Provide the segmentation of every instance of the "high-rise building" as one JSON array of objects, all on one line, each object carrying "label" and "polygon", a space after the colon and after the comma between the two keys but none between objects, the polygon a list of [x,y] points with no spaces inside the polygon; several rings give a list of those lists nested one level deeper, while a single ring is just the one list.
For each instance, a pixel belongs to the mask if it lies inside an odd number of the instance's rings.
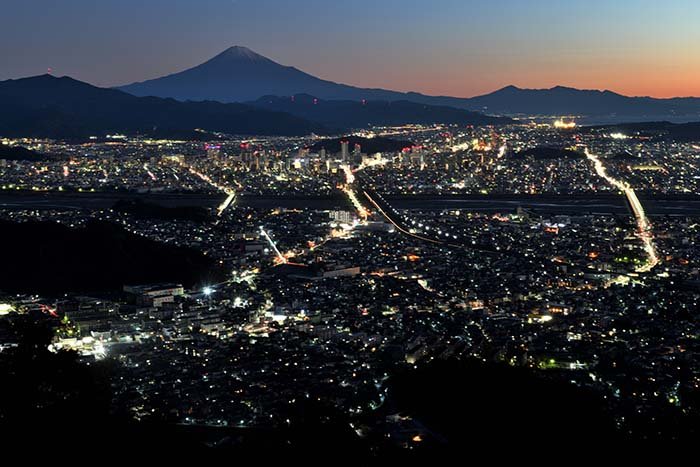
[{"label": "high-rise building", "polygon": [[341,159],[343,162],[347,162],[349,158],[349,142],[347,141],[341,141]]},{"label": "high-rise building", "polygon": [[337,222],[348,223],[348,224],[352,223],[354,219],[354,215],[352,212],[344,210],[334,210],[329,212],[330,218]]}]

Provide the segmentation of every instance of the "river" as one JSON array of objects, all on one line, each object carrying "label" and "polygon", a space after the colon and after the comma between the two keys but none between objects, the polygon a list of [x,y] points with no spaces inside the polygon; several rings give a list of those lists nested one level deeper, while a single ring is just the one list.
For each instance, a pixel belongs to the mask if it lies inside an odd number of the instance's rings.
[{"label": "river", "polygon": [[[628,215],[632,214],[624,197],[616,194],[602,195],[493,195],[389,196],[385,197],[395,208],[429,210],[458,209],[479,212],[515,212],[519,206],[545,215],[562,214],[586,214],[590,213]],[[41,210],[54,209],[63,210],[86,209],[92,210],[109,209],[120,199],[140,199],[167,207],[186,206],[198,206],[216,208],[227,198],[225,194],[147,194],[125,193],[59,193],[5,192],[0,194],[0,209],[34,209]],[[295,209],[308,208],[321,210],[328,209],[352,209],[341,195],[330,197],[297,197],[241,196],[235,201],[238,205],[265,209],[278,207]],[[666,197],[639,194],[639,198],[649,216],[675,215],[688,216],[700,216],[700,196],[688,196]]]}]

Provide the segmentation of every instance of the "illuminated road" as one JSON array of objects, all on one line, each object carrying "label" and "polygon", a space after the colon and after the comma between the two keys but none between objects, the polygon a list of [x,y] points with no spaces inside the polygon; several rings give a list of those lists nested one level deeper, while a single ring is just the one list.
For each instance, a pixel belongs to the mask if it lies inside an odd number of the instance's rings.
[{"label": "illuminated road", "polygon": [[207,175],[197,170],[193,167],[180,161],[180,165],[185,168],[191,173],[210,185],[215,188],[225,193],[228,197],[217,207],[217,216],[221,216],[224,211],[232,204],[233,204],[236,198],[236,191],[232,188],[221,185],[215,182]]},{"label": "illuminated road", "polygon": [[362,220],[367,220],[370,213],[360,202],[355,192],[351,188],[347,187],[343,189],[343,190],[350,200],[353,205],[356,209],[359,215]]},{"label": "illuminated road", "polygon": [[637,222],[637,233],[643,244],[644,249],[648,259],[647,263],[637,268],[636,272],[647,272],[654,268],[660,262],[654,242],[652,229],[643,207],[640,202],[633,188],[627,183],[616,179],[609,175],[601,160],[597,156],[590,153],[586,147],[585,152],[586,157],[594,163],[596,173],[610,184],[623,192],[627,198]]},{"label": "illuminated road", "polygon": [[231,205],[234,201],[236,197],[236,193],[232,191],[224,201],[217,209],[217,214],[219,217],[223,213],[225,209]]},{"label": "illuminated road", "polygon": [[288,260],[280,251],[272,239],[266,231],[260,226],[260,232],[262,236],[264,236],[277,256],[277,260],[279,264],[287,264]]},{"label": "illuminated road", "polygon": [[150,169],[149,170],[148,164],[144,163],[143,167],[144,169],[147,173],[150,178],[154,181],[158,180],[157,179],[157,178]]},{"label": "illuminated road", "polygon": [[499,148],[498,157],[499,159],[504,157],[505,154],[507,150],[507,144],[505,143]]},{"label": "illuminated road", "polygon": [[347,165],[342,165],[341,167],[344,172],[346,179],[346,184],[341,189],[348,197],[352,204],[355,208],[358,214],[363,221],[366,221],[370,213],[361,203],[352,187],[355,180],[355,176],[351,168]]},{"label": "illuminated road", "polygon": [[196,170],[192,167],[188,167],[190,172],[209,184],[215,188],[227,194],[227,197],[217,209],[217,214],[219,217],[230,204],[235,200],[236,194],[234,189],[220,185],[215,182],[208,176]]},{"label": "illuminated road", "polygon": [[404,228],[391,217],[388,213],[384,211],[376,201],[364,190],[364,194],[371,203],[397,230],[409,236],[425,241],[437,244],[445,244],[445,242],[420,235],[414,233]]},{"label": "illuminated road", "polygon": [[[363,189],[363,194],[374,208],[393,225],[395,229],[404,234],[414,238],[436,244],[459,248],[478,250],[490,254],[494,253],[493,251],[476,248],[472,245],[466,245],[458,240],[458,237],[445,232],[445,239],[439,237],[442,233],[438,228],[437,233],[438,237],[431,237],[417,233],[409,226],[403,226],[401,220],[394,219],[394,216],[389,211],[395,211],[381,196],[374,193],[372,195]],[[355,181],[355,177],[348,167],[346,171],[346,177],[349,184]],[[505,154],[507,150],[507,145],[505,142],[499,149],[498,154],[498,158],[502,158]],[[382,208],[381,203],[384,203],[387,209]]]}]

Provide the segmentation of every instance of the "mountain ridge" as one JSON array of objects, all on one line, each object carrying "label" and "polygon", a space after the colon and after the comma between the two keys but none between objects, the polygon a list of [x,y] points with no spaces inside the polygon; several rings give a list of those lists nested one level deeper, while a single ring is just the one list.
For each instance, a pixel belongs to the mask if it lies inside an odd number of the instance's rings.
[{"label": "mountain ridge", "polygon": [[526,114],[531,115],[550,115],[579,114],[587,116],[617,115],[634,117],[639,116],[662,116],[685,115],[700,118],[700,98],[692,97],[657,98],[645,96],[627,96],[611,90],[581,89],[559,85],[548,88],[521,88],[511,85],[487,94],[469,98],[472,106],[508,115]]},{"label": "mountain ridge", "polygon": [[299,94],[308,94],[324,100],[368,100],[399,101],[404,100],[421,104],[453,107],[472,111],[487,112],[494,115],[578,115],[599,116],[614,115],[635,117],[684,116],[700,119],[700,98],[692,97],[659,98],[626,96],[610,90],[578,89],[559,85],[546,89],[530,89],[509,85],[488,94],[470,97],[433,96],[415,92],[403,92],[377,88],[363,88],[319,78],[294,67],[280,64],[245,47],[233,46],[201,64],[176,73],[118,87],[122,90],[140,96],[151,95],[186,100],[213,100],[223,102],[248,102],[256,100],[263,96],[291,96]]},{"label": "mountain ridge", "polygon": [[0,81],[0,135],[7,136],[45,137],[63,139],[103,136],[110,133],[140,134],[169,138],[196,139],[201,130],[233,134],[298,136],[308,134],[329,132],[324,126],[285,113],[268,111],[237,103],[225,104],[217,102],[181,102],[171,98],[139,97],[114,89],[101,88],[67,77],[56,77],[46,74],[21,79]]},{"label": "mountain ridge", "polygon": [[406,100],[387,101],[383,100],[365,100],[361,101],[345,100],[324,100],[308,94],[298,94],[291,96],[263,96],[256,100],[245,104],[267,110],[284,112],[331,127],[359,128],[368,126],[388,126],[408,124],[434,124],[439,123],[465,125],[501,125],[515,123],[511,118],[489,116],[482,113],[446,106],[422,104]]}]

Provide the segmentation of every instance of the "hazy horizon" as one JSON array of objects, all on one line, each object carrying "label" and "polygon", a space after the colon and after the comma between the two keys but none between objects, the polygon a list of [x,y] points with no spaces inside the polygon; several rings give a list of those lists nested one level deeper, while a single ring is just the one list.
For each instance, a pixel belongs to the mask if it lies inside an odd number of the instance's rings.
[{"label": "hazy horizon", "polygon": [[332,5],[316,0],[306,0],[291,4],[274,0],[205,0],[198,2],[151,0],[145,4],[131,0],[97,4],[83,0],[70,0],[57,4],[45,0],[9,1],[4,9],[7,25],[0,33],[0,51],[5,58],[0,80],[43,74],[50,67],[57,76],[67,75],[102,87],[116,86],[163,76],[196,66],[233,45],[243,45],[283,65],[292,66],[320,78],[356,86],[462,97],[480,96],[508,85],[538,89],[560,86],[611,91],[630,96],[673,97],[700,96],[700,31],[692,24],[700,9],[696,2],[678,0],[661,5],[647,0],[623,0],[612,5],[598,0],[565,4],[544,0],[520,3],[514,0],[476,1],[437,0],[426,9],[425,2],[389,0],[372,3],[362,0],[351,5]]}]

